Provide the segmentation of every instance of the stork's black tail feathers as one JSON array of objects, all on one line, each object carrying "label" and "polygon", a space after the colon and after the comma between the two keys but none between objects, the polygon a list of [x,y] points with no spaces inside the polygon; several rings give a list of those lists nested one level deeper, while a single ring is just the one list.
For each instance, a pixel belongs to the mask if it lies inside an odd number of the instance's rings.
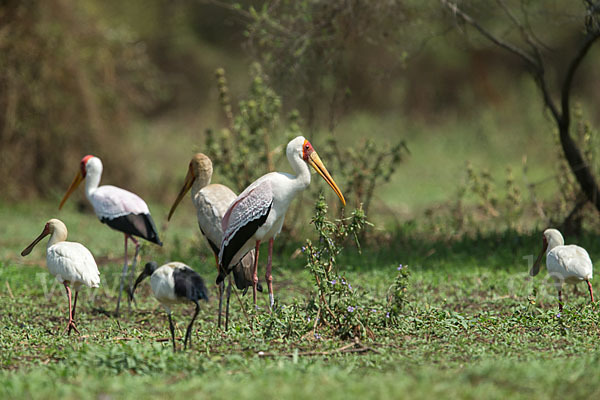
[{"label": "stork's black tail feathers", "polygon": [[158,245],[162,247],[163,243],[159,238],[155,224],[150,214],[129,214],[113,218],[102,217],[100,220],[112,228],[123,233],[140,237]]},{"label": "stork's black tail feathers", "polygon": [[[253,280],[248,277],[241,262],[236,265],[232,271],[234,277],[234,281],[236,286],[238,290],[243,290],[245,295],[247,289],[253,286]],[[257,289],[260,293],[263,291],[261,284],[257,282]]]}]

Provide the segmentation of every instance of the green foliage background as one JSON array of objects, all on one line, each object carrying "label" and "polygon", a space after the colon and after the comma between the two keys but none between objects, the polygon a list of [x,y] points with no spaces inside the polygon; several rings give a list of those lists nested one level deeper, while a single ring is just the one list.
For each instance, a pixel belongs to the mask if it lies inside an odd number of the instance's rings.
[{"label": "green foliage background", "polygon": [[[89,398],[156,396],[233,398],[279,397],[376,398],[598,398],[598,306],[568,289],[564,314],[557,316],[555,289],[545,276],[529,279],[527,261],[541,246],[540,228],[561,223],[581,197],[559,151],[553,125],[524,66],[457,23],[437,2],[333,0],[223,1],[7,0],[0,7],[0,397]],[[215,301],[203,305],[194,334],[193,351],[171,353],[165,316],[146,286],[140,288],[138,308],[119,321],[111,317],[122,254],[122,236],[99,224],[80,190],[59,214],[56,207],[84,154],[96,154],[104,160],[103,183],[125,187],[147,199],[166,246],[142,245],[143,261],[184,260],[211,282],[214,276],[214,259],[197,228],[191,203],[187,199],[169,225],[165,216],[182,182],[190,158],[197,150],[212,155],[215,172],[213,182],[226,183],[237,191],[270,169],[289,171],[283,150],[289,138],[298,134],[308,137],[347,197],[350,207],[342,212],[334,195],[318,178],[290,209],[283,233],[276,242],[274,277],[277,308],[273,314],[251,308],[248,297],[233,300],[232,330],[227,335],[216,327]],[[96,291],[84,291],[79,310],[80,337],[62,336],[65,300],[44,267],[43,245],[25,260],[18,255],[51,216],[66,222],[71,238],[88,246],[100,264],[103,285]],[[546,74],[557,77],[585,20],[582,3],[565,0],[538,2],[476,0],[460,2],[472,14],[509,40],[517,40],[518,32],[508,27],[501,5],[530,7],[528,23],[537,30],[553,64]],[[600,54],[595,48],[585,61],[574,85],[574,132],[589,164],[598,171],[598,69]],[[587,248],[593,260],[600,258],[597,214],[583,206],[565,237]],[[179,337],[191,310],[181,305],[174,311]]]}]

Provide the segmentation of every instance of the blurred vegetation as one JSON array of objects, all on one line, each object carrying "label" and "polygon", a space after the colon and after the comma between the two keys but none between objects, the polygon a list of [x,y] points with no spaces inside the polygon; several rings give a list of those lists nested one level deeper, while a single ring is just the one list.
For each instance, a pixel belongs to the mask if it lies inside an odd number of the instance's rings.
[{"label": "blurred vegetation", "polygon": [[[496,223],[488,225],[522,230],[567,218],[581,199],[548,134],[552,129],[535,88],[528,82],[526,66],[469,31],[447,13],[439,2],[398,1],[386,2],[343,1],[252,1],[228,2],[213,0],[190,2],[160,0],[122,2],[85,0],[73,4],[63,0],[37,1],[4,1],[0,7],[0,85],[0,179],[2,200],[16,200],[28,196],[56,197],[70,181],[77,161],[88,152],[109,159],[103,181],[128,188],[151,200],[166,201],[171,186],[179,185],[179,171],[171,166],[189,157],[190,149],[209,152],[215,160],[215,182],[221,179],[239,191],[260,174],[286,164],[282,150],[289,137],[300,132],[310,139],[355,207],[361,203],[371,219],[389,227],[417,217],[416,213],[428,210],[445,214],[438,224],[455,233],[472,230],[480,217]],[[528,24],[542,34],[536,38],[547,50],[551,62],[546,73],[553,85],[564,65],[559,62],[572,53],[572,38],[580,33],[586,19],[583,3],[560,0],[548,4],[527,3]],[[599,102],[597,81],[594,76],[600,53],[591,52],[578,74],[573,91],[586,122],[576,127],[578,144],[593,149],[599,117],[590,110]],[[496,2],[471,1],[462,3],[469,12],[511,40],[520,36],[514,25],[502,29],[506,15],[500,4],[518,9],[519,1]],[[257,145],[262,150],[236,159],[223,150],[244,152]],[[598,173],[596,154],[586,153],[586,159]],[[214,71],[221,66],[227,75],[222,74],[215,83]],[[554,188],[553,174],[559,174],[560,191]],[[290,221],[296,220],[298,206],[292,207]],[[582,205],[573,218],[590,210]],[[405,139],[412,154],[406,159]],[[466,170],[467,161],[472,163],[472,176]],[[245,141],[243,146],[233,145],[233,139]],[[247,171],[234,177],[234,169]],[[312,184],[310,196],[320,188]]]},{"label": "blurred vegetation", "polygon": [[[234,114],[229,96],[229,91],[224,68],[219,68],[216,72],[220,103],[226,118],[227,126],[216,133],[209,129],[206,133],[206,152],[215,165],[220,165],[220,171],[231,184],[239,194],[256,179],[263,174],[275,170],[274,159],[276,150],[279,154],[285,154],[285,146],[290,139],[300,134],[298,125],[294,123],[295,113],[290,116],[290,124],[281,124],[281,99],[268,84],[259,64],[253,64],[251,70],[252,82],[249,89],[247,98],[239,102],[238,111]],[[280,144],[273,150],[273,142]]]},{"label": "blurred vegetation", "polygon": [[[2,2],[0,10],[0,86],[0,184],[3,189],[3,197],[16,198],[26,195],[49,195],[53,182],[66,182],[76,169],[78,160],[88,152],[99,155],[110,154],[113,164],[125,164],[131,159],[132,151],[119,146],[131,110],[149,110],[161,92],[156,70],[147,57],[145,45],[135,41],[130,32],[108,26],[85,11],[81,4],[59,0],[41,1],[9,1]],[[117,175],[119,170],[115,168],[108,174]],[[126,180],[129,175],[123,174],[119,180]]]}]

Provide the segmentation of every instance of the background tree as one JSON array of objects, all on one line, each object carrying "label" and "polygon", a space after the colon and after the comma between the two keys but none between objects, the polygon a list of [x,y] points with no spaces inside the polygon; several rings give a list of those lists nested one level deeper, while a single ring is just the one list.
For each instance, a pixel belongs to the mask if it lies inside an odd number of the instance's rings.
[{"label": "background tree", "polygon": [[[33,1],[7,0],[0,5],[0,133],[0,186],[5,198],[21,198],[25,195],[48,195],[54,188],[51,182],[67,182],[79,159],[88,152],[101,156],[109,152],[114,164],[124,164],[135,150],[123,151],[124,129],[129,118],[128,110],[150,110],[161,90],[157,80],[157,71],[149,61],[143,44],[137,43],[131,32],[125,29],[115,29],[102,23],[80,3],[68,4],[63,0]],[[130,171],[117,177],[122,183],[131,178]],[[106,170],[110,177],[119,174],[118,168],[111,168]]]},{"label": "background tree", "polygon": [[[583,0],[577,10],[572,4],[531,4],[525,1],[513,1],[497,0],[491,12],[487,1],[484,8],[481,2],[464,2],[460,4],[445,0],[440,0],[443,7],[449,11],[451,16],[462,24],[474,28],[477,33],[498,47],[516,56],[526,64],[529,72],[539,88],[544,102],[556,124],[564,156],[582,191],[600,212],[600,193],[594,173],[584,159],[577,143],[571,135],[571,117],[572,109],[571,100],[575,77],[592,46],[600,36],[600,1]],[[561,60],[553,59],[548,55],[554,50],[545,44],[545,40],[553,36],[548,26],[553,26],[561,21],[561,29],[568,28],[573,29],[571,36],[570,54]],[[495,17],[492,23],[465,10],[470,9],[479,15],[499,11],[504,17],[502,21]],[[582,203],[577,203],[576,208],[580,208]],[[555,75],[549,78],[549,72]]]}]

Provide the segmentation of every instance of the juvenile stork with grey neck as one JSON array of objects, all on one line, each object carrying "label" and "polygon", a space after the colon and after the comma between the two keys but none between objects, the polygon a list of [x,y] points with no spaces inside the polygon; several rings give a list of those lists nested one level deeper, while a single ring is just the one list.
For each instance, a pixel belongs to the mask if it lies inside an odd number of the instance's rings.
[{"label": "juvenile stork with grey neck", "polygon": [[[168,214],[168,221],[187,192],[191,189],[191,198],[197,212],[197,218],[199,229],[206,239],[214,255],[218,272],[218,254],[223,235],[222,222],[223,217],[229,207],[237,197],[235,193],[225,185],[217,184],[211,184],[213,169],[211,159],[202,153],[197,153],[190,161],[184,183]],[[253,272],[254,250],[250,250],[233,268],[233,273],[236,287],[246,293],[247,289],[253,285]],[[231,292],[231,276],[227,288],[225,322],[225,330],[228,330],[230,296]],[[224,282],[220,282],[219,291],[218,327],[221,327],[222,303],[224,288]],[[262,292],[262,288],[259,283],[256,288]]]},{"label": "juvenile stork with grey neck", "polygon": [[[87,198],[92,205],[97,216],[101,222],[124,234],[125,242],[124,264],[120,282],[120,286],[115,315],[118,316],[125,278],[128,272],[127,246],[129,238],[135,245],[135,253],[129,279],[129,291],[131,291],[137,258],[139,253],[139,243],[134,236],[140,237],[158,245],[162,246],[153,220],[147,205],[139,196],[126,190],[110,185],[99,186],[103,168],[102,161],[97,157],[88,154],[80,162],[79,170],[60,203],[59,208],[60,210],[68,198],[84,179],[86,179],[85,192]],[[129,309],[132,303],[129,302]]]},{"label": "juvenile stork with grey neck", "polygon": [[345,206],[345,200],[339,188],[323,164],[310,142],[302,136],[298,136],[287,144],[286,155],[295,175],[279,172],[273,172],[262,176],[245,189],[235,200],[224,216],[222,223],[224,233],[219,252],[219,273],[216,284],[220,284],[231,270],[248,251],[255,248],[255,255],[253,269],[253,298],[255,306],[258,279],[257,272],[259,248],[262,241],[269,240],[268,257],[265,278],[268,286],[270,310],[274,304],[272,281],[272,261],[273,239],[280,233],[288,207],[296,195],[308,187],[311,181],[310,164],[331,187]]},{"label": "juvenile stork with grey neck", "polygon": [[200,307],[198,301],[202,299],[208,301],[208,291],[201,276],[191,268],[185,264],[180,262],[170,262],[159,267],[156,262],[149,262],[136,280],[133,290],[129,292],[131,300],[133,300],[134,293],[139,283],[143,281],[146,277],[150,276],[151,288],[155,298],[159,301],[168,314],[169,326],[173,343],[173,351],[176,351],[174,328],[171,315],[171,305],[179,303],[193,302],[196,306],[194,314],[187,328],[184,343],[184,349],[187,348],[188,339],[191,348],[191,334],[192,326],[199,312]]},{"label": "juvenile stork with grey neck", "polygon": [[[21,252],[21,256],[27,256],[32,250],[45,236],[50,235],[47,246],[46,253],[46,261],[48,269],[51,274],[55,276],[58,282],[64,285],[68,299],[69,309],[69,314],[67,327],[65,330],[69,335],[73,329],[78,333],[80,332],[75,325],[75,315],[78,293],[82,286],[93,288],[99,287],[100,281],[99,272],[96,263],[92,254],[86,247],[79,243],[66,241],[68,232],[64,223],[57,219],[51,219],[46,223],[42,232],[34,241]],[[71,286],[75,292],[74,304],[71,308]]]},{"label": "juvenile stork with grey neck", "polygon": [[592,304],[594,301],[593,290],[590,281],[593,276],[593,266],[589,255],[585,249],[576,245],[564,245],[564,238],[558,230],[554,229],[546,229],[543,234],[543,244],[542,249],[531,270],[529,275],[534,276],[539,273],[541,261],[544,254],[546,254],[546,265],[549,275],[555,280],[555,286],[558,290],[559,311],[563,311],[562,292],[562,287],[563,283],[567,283],[576,284],[582,281],[586,281],[588,288]]}]

